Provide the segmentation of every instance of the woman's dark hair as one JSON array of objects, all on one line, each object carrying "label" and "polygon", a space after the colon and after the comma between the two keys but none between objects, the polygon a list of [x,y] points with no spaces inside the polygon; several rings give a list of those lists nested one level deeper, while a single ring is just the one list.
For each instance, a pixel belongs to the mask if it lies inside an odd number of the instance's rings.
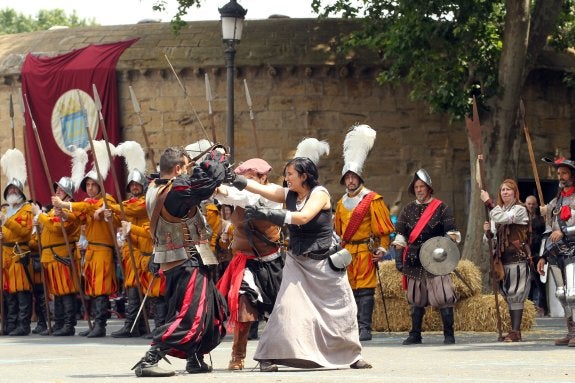
[{"label": "woman's dark hair", "polygon": [[298,174],[306,174],[307,176],[304,182],[310,189],[312,189],[319,184],[318,180],[319,176],[318,169],[314,162],[312,162],[309,158],[303,157],[296,157],[291,160],[285,165],[284,170],[284,175],[288,166],[292,165]]}]

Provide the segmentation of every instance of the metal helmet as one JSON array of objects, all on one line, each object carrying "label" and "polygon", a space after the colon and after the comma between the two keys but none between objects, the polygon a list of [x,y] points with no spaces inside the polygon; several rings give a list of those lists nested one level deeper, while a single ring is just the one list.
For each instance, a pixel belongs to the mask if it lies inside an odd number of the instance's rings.
[{"label": "metal helmet", "polygon": [[145,176],[142,172],[137,169],[132,169],[128,175],[127,179],[126,188],[126,192],[129,193],[130,191],[130,183],[133,182],[140,184],[145,190],[146,187],[148,182]]},{"label": "metal helmet", "polygon": [[23,191],[24,187],[23,182],[15,178],[11,178],[8,182],[4,190],[3,195],[4,199],[6,200],[8,192],[8,187],[12,186],[16,187],[20,192],[20,193],[26,200],[26,197]]},{"label": "metal helmet", "polygon": [[368,125],[361,124],[352,126],[346,135],[343,144],[343,150],[344,164],[341,175],[340,182],[341,186],[345,183],[344,178],[346,173],[350,171],[357,175],[360,179],[362,183],[364,183],[363,174],[363,165],[368,155],[374,144],[377,132]]},{"label": "metal helmet", "polygon": [[421,180],[423,182],[429,187],[431,195],[434,191],[433,190],[432,183],[431,179],[428,173],[425,169],[421,168],[421,169],[417,170],[413,177],[412,181],[411,182],[408,187],[408,191],[413,195],[415,195],[414,185],[417,180]]},{"label": "metal helmet", "polygon": [[53,183],[53,187],[55,192],[59,186],[66,194],[68,196],[73,199],[75,190],[75,186],[74,183],[70,177],[64,177],[61,177],[59,181]]},{"label": "metal helmet", "polygon": [[547,157],[543,157],[542,161],[555,168],[564,167],[568,168],[573,177],[574,175],[575,177],[575,162],[571,160],[568,160],[564,158],[558,158],[554,160],[551,159]]},{"label": "metal helmet", "polygon": [[363,178],[362,175],[362,166],[359,165],[355,163],[346,163],[343,167],[340,182],[343,185],[345,182],[345,175],[349,172],[356,174],[359,178],[362,184],[365,183]]},{"label": "metal helmet", "polygon": [[86,192],[86,184],[88,179],[91,179],[97,182],[98,182],[98,176],[96,170],[92,169],[85,175],[80,184],[80,187],[82,191]]}]

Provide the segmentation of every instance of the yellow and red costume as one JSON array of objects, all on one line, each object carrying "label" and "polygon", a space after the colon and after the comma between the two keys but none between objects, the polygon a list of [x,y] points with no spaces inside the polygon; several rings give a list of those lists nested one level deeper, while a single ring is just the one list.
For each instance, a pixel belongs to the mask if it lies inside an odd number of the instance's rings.
[{"label": "yellow and red costume", "polygon": [[[375,194],[367,212],[363,217],[359,226],[351,238],[349,242],[344,244],[346,249],[352,254],[352,262],[347,268],[348,277],[352,290],[367,288],[375,288],[377,283],[376,276],[376,268],[372,259],[372,254],[368,246],[371,238],[382,247],[387,249],[390,241],[389,236],[394,230],[388,209],[385,204],[382,196],[376,193]],[[369,191],[363,185],[354,197],[350,197],[346,195],[337,202],[334,223],[336,232],[338,236],[342,237],[350,223],[355,207],[350,209],[353,204],[344,204],[344,198],[350,198],[365,197]]]},{"label": "yellow and red costume", "polygon": [[[64,221],[59,217],[54,214],[53,209],[46,213],[39,214],[38,219],[38,223],[41,228],[41,237],[42,252],[40,260],[45,270],[46,279],[46,283],[50,293],[59,296],[78,293],[79,287],[75,281],[79,281],[79,275],[75,277],[71,274],[71,269],[68,265],[70,261],[70,253],[74,258],[75,266],[75,270],[79,272],[79,265],[80,255],[75,249],[75,243],[78,241],[80,233],[80,225],[75,214],[68,211],[68,218]],[[63,226],[67,235],[69,250],[66,247],[66,242],[63,235],[62,228]]]},{"label": "yellow and red costume", "polygon": [[[25,265],[20,262],[21,258],[30,254],[29,243],[32,233],[33,216],[30,203],[24,203],[21,208],[5,220],[6,221],[2,227],[2,232],[3,236],[2,240],[3,262],[2,268],[4,275],[4,291],[9,294],[25,291],[32,291],[32,286],[30,282],[31,274]],[[2,212],[6,215],[7,209],[3,207]]]},{"label": "yellow and red costume", "polygon": [[216,252],[216,244],[219,231],[220,233],[221,220],[220,213],[218,207],[213,203],[210,202],[205,204],[205,217],[207,222],[212,230],[212,235],[210,239],[210,246],[215,255]]},{"label": "yellow and red costume", "polygon": [[[86,295],[93,296],[109,295],[117,291],[117,283],[114,259],[115,242],[116,238],[112,234],[108,222],[104,221],[103,216],[99,219],[95,219],[94,214],[97,210],[103,206],[104,199],[100,198],[87,198],[81,202],[71,202],[71,211],[79,217],[81,221],[85,223],[86,227],[86,236],[88,243],[85,254],[85,261],[83,269],[85,280],[85,289]],[[107,194],[106,198],[108,205],[118,204],[112,196]],[[120,222],[115,218],[113,218],[113,227],[119,227]]]}]

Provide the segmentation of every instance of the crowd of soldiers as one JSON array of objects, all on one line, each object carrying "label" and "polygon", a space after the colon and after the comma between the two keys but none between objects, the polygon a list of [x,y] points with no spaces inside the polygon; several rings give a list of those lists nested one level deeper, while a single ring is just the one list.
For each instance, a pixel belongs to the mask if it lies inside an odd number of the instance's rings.
[{"label": "crowd of soldiers", "polygon": [[[298,241],[308,241],[310,233],[300,232],[300,228],[327,226],[320,216],[325,209],[317,207],[317,216],[306,217],[305,207],[314,190],[328,192],[317,183],[316,153],[295,153],[306,161],[290,161],[284,170],[287,187],[269,184],[270,165],[260,158],[249,159],[233,170],[224,152],[211,144],[166,149],[159,162],[159,175],[146,177],[144,155],[141,146],[132,140],[121,144],[113,151],[124,158],[128,169],[125,192],[131,197],[119,203],[103,190],[103,182],[110,164],[96,155],[94,169],[84,173],[88,155],[79,148],[73,154],[72,176],[55,181],[50,205],[43,208],[25,196],[26,170],[23,155],[16,149],[9,149],[0,161],[8,181],[3,193],[6,203],[1,212],[2,300],[2,333],[11,336],[25,336],[31,332],[43,335],[75,336],[80,304],[90,328],[78,334],[90,338],[105,337],[111,297],[121,291],[126,302],[124,326],[110,335],[117,338],[147,336],[153,339],[151,347],[134,367],[137,376],[169,376],[174,374],[158,367],[158,362],[167,355],[187,359],[186,370],[192,374],[212,371],[202,357],[216,347],[228,330],[234,337],[229,370],[243,370],[249,330],[253,323],[269,318],[278,298],[287,293],[280,288],[286,255],[324,262],[336,273],[343,271],[356,304],[352,308],[357,333],[349,340],[351,347],[372,339],[372,318],[379,260],[392,256],[404,277],[403,283],[411,309],[412,328],[403,345],[422,343],[422,322],[426,306],[438,308],[443,321],[444,343],[455,344],[454,321],[455,292],[449,273],[432,274],[421,262],[422,246],[430,239],[440,237],[457,244],[461,241],[450,207],[435,197],[431,177],[423,168],[416,171],[407,190],[416,198],[393,217],[381,195],[366,188],[362,168],[375,139],[375,131],[366,125],[352,126],[344,141],[344,164],[340,181],[347,191],[330,210],[331,240],[326,237],[326,249],[298,253],[282,228],[285,224]],[[568,335],[556,343],[575,346],[575,329],[572,304],[575,300],[573,248],[569,239],[575,235],[574,163],[565,159],[549,163],[558,170],[560,189],[558,197],[542,208],[550,234],[536,270],[544,275],[543,265],[548,261],[567,319]],[[523,248],[501,247],[507,258],[499,286],[511,309],[512,330],[502,341],[521,341],[520,327],[523,303],[528,293],[528,270],[518,269],[516,263],[528,264]],[[500,187],[497,206],[484,191],[481,199],[496,212],[491,214],[492,223],[486,222],[486,236],[506,245],[515,224],[522,233],[528,219],[514,183],[509,181]],[[301,366],[340,366],[341,362],[294,361],[288,358],[261,357],[261,372],[277,371],[277,364]],[[360,346],[344,363],[354,368],[372,367],[362,359]],[[273,335],[267,334],[255,355],[267,354],[266,346]],[[524,289],[511,293],[507,281],[524,282]],[[82,201],[73,200],[78,187],[88,196]],[[34,306],[37,319],[37,328],[30,329]],[[150,332],[148,317],[153,314],[155,328]],[[289,207],[290,195],[295,189],[293,208]],[[301,177],[301,185],[294,185],[294,177]],[[324,144],[318,142],[314,150],[319,152]]]}]

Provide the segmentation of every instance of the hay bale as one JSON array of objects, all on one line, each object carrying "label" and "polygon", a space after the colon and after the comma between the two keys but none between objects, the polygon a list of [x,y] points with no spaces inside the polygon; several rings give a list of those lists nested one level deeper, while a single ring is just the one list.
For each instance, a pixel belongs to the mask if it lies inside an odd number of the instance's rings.
[{"label": "hay bale", "polygon": [[482,276],[478,267],[470,260],[460,260],[456,268],[457,273],[462,277],[460,278],[454,273],[451,274],[451,278],[454,285],[456,295],[460,301],[461,300],[480,294],[482,289]]},{"label": "hay bale", "polygon": [[[458,302],[455,307],[455,331],[497,332],[497,325],[494,295],[477,295]],[[386,298],[386,304],[390,330],[394,332],[410,331],[411,323],[410,307],[405,298]],[[428,307],[424,316],[423,331],[442,331],[442,323],[439,311]],[[387,331],[388,327],[381,298],[376,298],[373,316],[373,330],[378,331]],[[526,300],[522,323],[522,331],[530,330],[535,322],[536,312],[533,302]],[[510,318],[507,305],[502,297],[498,294],[503,331],[508,333],[510,325]]]},{"label": "hay bale", "polygon": [[[468,288],[463,281],[452,272],[451,278],[454,285],[456,296],[460,299],[464,299],[474,295],[480,294],[482,286],[481,274],[479,268],[472,262],[468,260],[461,260],[458,264],[456,270],[469,285]],[[385,298],[405,298],[405,291],[401,289],[401,283],[402,275],[395,267],[395,261],[385,261],[379,263],[379,271],[381,284]],[[379,285],[376,289],[376,296],[380,294]]]},{"label": "hay bale", "polygon": [[[401,290],[401,286],[402,274],[396,269],[395,265],[395,261],[384,261],[379,263],[379,273],[380,277],[378,283],[381,281],[383,292],[386,299],[389,298],[397,299],[400,298],[405,299],[405,291]],[[380,293],[379,285],[376,289],[376,301],[378,300],[381,301],[381,298],[377,298]]]},{"label": "hay bale", "polygon": [[[497,320],[494,295],[489,294],[487,295],[478,295],[458,302],[456,306],[455,317],[455,330],[460,331],[497,332]],[[522,331],[529,331],[535,322],[536,312],[533,302],[526,300],[523,314],[522,325]],[[498,299],[501,317],[503,331],[508,332],[510,328],[510,317],[508,307],[502,296],[498,294]]]}]

